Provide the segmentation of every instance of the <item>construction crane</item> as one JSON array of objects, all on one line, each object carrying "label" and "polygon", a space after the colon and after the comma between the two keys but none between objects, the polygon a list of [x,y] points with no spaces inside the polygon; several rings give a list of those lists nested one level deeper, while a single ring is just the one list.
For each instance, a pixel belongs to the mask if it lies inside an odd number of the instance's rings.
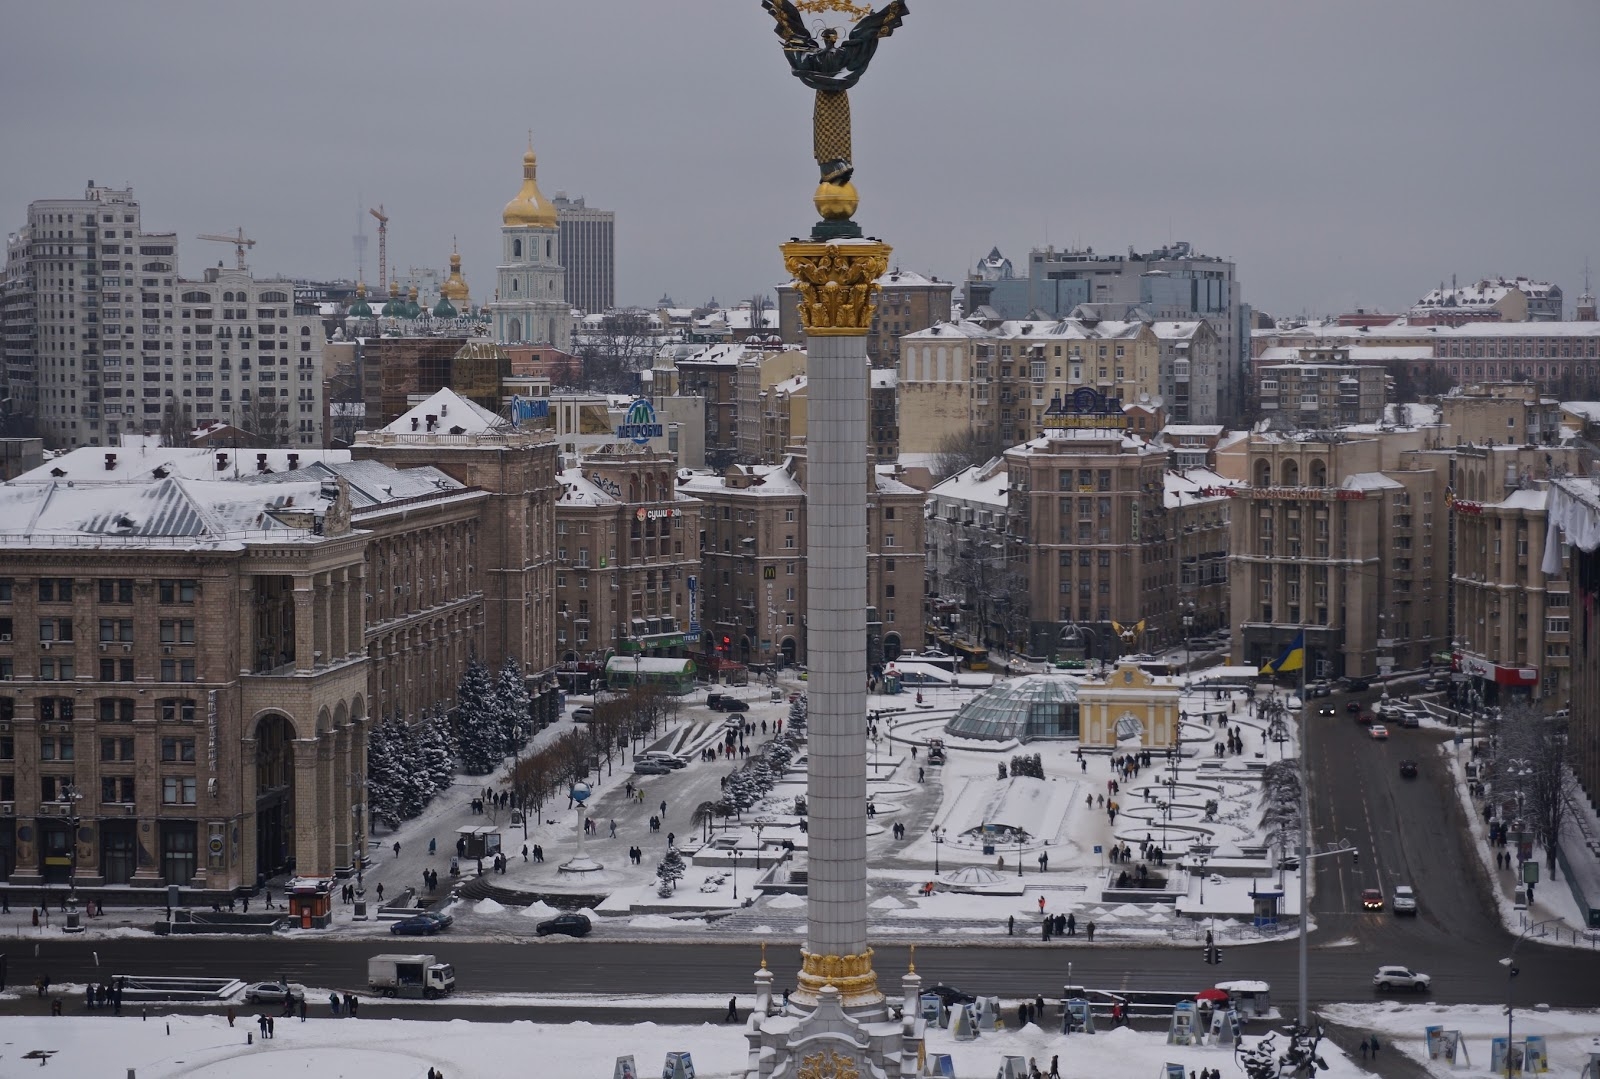
[{"label": "construction crane", "polygon": [[256,241],[245,236],[241,226],[234,235],[201,234],[197,237],[204,240],[233,244],[236,248],[237,266],[239,270],[246,270],[246,249],[254,246]]},{"label": "construction crane", "polygon": [[387,227],[388,216],[386,215],[382,203],[377,209],[369,209],[369,213],[379,222],[378,231],[379,288],[386,288],[388,283],[386,249]]}]

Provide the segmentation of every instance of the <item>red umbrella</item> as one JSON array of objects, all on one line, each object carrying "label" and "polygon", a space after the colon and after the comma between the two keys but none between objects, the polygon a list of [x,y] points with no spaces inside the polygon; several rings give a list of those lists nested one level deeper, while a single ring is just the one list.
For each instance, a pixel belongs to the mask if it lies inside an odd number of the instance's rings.
[{"label": "red umbrella", "polygon": [[1196,1001],[1205,1001],[1224,1002],[1229,999],[1229,995],[1227,991],[1215,988],[1208,988],[1196,994]]}]

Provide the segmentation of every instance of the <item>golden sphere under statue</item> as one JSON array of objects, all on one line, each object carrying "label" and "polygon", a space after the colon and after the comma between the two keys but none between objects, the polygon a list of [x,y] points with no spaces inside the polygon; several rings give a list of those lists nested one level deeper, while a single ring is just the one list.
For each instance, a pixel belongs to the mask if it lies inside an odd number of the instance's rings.
[{"label": "golden sphere under statue", "polygon": [[846,221],[851,219],[859,203],[858,191],[852,183],[848,182],[841,184],[825,182],[818,185],[814,195],[814,205],[823,219],[829,221]]}]

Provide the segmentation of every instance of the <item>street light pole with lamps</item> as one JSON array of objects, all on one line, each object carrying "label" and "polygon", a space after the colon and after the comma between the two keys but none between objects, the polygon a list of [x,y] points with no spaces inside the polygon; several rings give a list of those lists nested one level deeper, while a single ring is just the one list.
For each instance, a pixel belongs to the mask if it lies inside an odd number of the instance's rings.
[{"label": "street light pole with lamps", "polygon": [[1514,980],[1520,972],[1514,963],[1516,951],[1533,930],[1561,920],[1557,917],[1540,921],[1525,928],[1513,944],[1510,954],[1497,962],[1507,969],[1507,1022],[1506,1075],[1508,1079],[1514,1074],[1512,1057],[1514,1021],[1514,1005],[1513,996]]},{"label": "street light pole with lamps", "polygon": [[1192,629],[1194,624],[1196,605],[1193,600],[1183,602],[1181,606],[1183,612],[1181,620],[1184,628],[1185,638],[1185,663],[1184,668],[1187,672],[1192,661],[1191,646]]},{"label": "street light pole with lamps", "polygon": [[935,844],[935,875],[938,876],[940,872],[939,854],[940,848],[945,841],[944,835],[946,830],[938,825],[934,825],[931,830],[932,837]]}]

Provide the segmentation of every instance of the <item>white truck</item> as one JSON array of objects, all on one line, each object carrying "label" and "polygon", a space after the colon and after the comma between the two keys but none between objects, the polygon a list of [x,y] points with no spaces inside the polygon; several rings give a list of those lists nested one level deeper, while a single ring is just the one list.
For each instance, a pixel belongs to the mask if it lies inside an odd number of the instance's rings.
[{"label": "white truck", "polygon": [[428,954],[383,954],[370,957],[368,965],[368,983],[370,989],[389,997],[425,998],[432,999],[454,992],[455,978],[452,965],[437,962],[435,956]]}]

